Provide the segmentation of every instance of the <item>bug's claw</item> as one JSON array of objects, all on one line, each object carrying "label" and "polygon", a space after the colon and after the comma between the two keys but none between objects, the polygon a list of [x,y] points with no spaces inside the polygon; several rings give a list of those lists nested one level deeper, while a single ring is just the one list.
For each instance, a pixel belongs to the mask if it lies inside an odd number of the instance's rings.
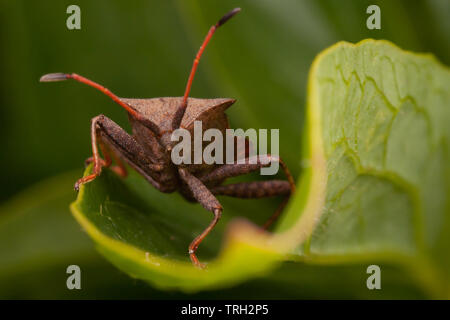
[{"label": "bug's claw", "polygon": [[207,265],[200,262],[195,254],[195,251],[193,250],[189,250],[189,252],[190,258],[194,266],[200,269],[205,269]]},{"label": "bug's claw", "polygon": [[206,269],[207,265],[206,267],[206,264],[198,262],[200,263],[194,265],[196,266],[196,267],[203,270]]},{"label": "bug's claw", "polygon": [[193,263],[195,267],[202,270],[206,269],[207,265],[206,267],[206,264],[202,263],[197,260],[198,261]]},{"label": "bug's claw", "polygon": [[79,191],[80,186],[83,184],[90,182],[99,176],[101,172],[101,169],[87,176],[81,178],[75,183],[74,188],[77,191]]}]

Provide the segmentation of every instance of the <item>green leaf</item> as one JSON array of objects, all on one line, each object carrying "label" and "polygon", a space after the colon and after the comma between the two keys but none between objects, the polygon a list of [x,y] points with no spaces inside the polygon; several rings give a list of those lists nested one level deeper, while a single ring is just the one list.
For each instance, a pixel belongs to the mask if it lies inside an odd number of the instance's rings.
[{"label": "green leaf", "polygon": [[195,269],[188,260],[187,245],[210,222],[211,216],[199,206],[186,203],[179,196],[159,193],[134,173],[124,182],[107,170],[95,181],[82,187],[77,200],[71,207],[75,217],[94,240],[100,252],[119,268],[134,277],[142,279],[162,288],[177,288],[187,291],[229,286],[249,278],[264,275],[291,252],[291,258],[302,263],[322,263],[330,265],[385,262],[401,266],[427,292],[441,297],[449,295],[449,189],[450,181],[448,165],[449,119],[449,71],[430,56],[413,54],[399,49],[388,42],[368,40],[355,45],[339,43],[320,54],[313,63],[309,77],[307,121],[304,139],[303,170],[297,191],[273,234],[261,232],[254,224],[242,219],[230,221],[231,216],[245,216],[263,209],[257,203],[248,210],[224,207],[224,218],[219,227],[199,248],[200,259],[209,261],[207,270]]},{"label": "green leaf", "polygon": [[[75,197],[72,187],[74,180],[79,173],[70,172],[39,183],[27,189],[0,207],[0,298],[4,299],[27,298],[86,298],[92,292],[101,293],[96,289],[103,281],[107,281],[114,277],[108,277],[107,266],[99,260],[90,240],[81,230],[79,226],[70,215],[68,205]],[[66,267],[72,264],[80,265],[86,280],[83,284],[84,291],[69,291],[66,286]],[[104,277],[94,277],[95,272]],[[118,279],[116,271],[114,278]]]},{"label": "green leaf", "polygon": [[[353,286],[364,282],[364,274],[359,272],[359,266],[348,267],[308,266],[295,263],[286,263],[269,276],[251,281],[228,290],[220,290],[187,295],[177,292],[163,292],[154,289],[144,283],[135,281],[116,269],[97,254],[87,236],[80,231],[80,227],[70,214],[67,204],[74,198],[75,194],[71,187],[80,172],[70,172],[41,182],[29,188],[0,207],[0,299],[55,299],[68,298],[97,299],[102,298],[111,299],[156,298],[161,299],[212,298],[231,299],[252,297],[256,299],[297,298],[341,298],[345,297],[352,298],[403,297],[422,297],[418,289],[410,286],[400,271],[388,266],[383,267],[383,283],[391,283],[382,293],[371,292]],[[67,290],[66,283],[68,275],[64,270],[73,263],[81,267],[81,290]],[[342,279],[348,279],[350,274],[361,274],[351,278],[351,283],[342,283]],[[324,287],[332,289],[323,292]],[[344,289],[332,290],[340,287]]]},{"label": "green leaf", "polygon": [[[234,221],[230,226],[224,249],[219,256],[209,263],[207,270],[201,270],[192,266],[187,253],[188,244],[208,225],[212,215],[199,206],[189,204],[177,194],[167,195],[157,191],[133,171],[125,182],[120,179],[113,173],[106,170],[94,181],[81,187],[77,201],[71,207],[75,217],[95,241],[100,252],[122,270],[137,278],[149,281],[159,287],[175,287],[189,291],[201,288],[223,286],[229,286],[252,275],[267,271],[268,267],[282,256],[275,249],[264,245],[264,240],[268,235],[262,233],[255,226],[244,220]],[[229,219],[224,217],[217,229],[202,244],[200,256],[202,260],[214,257],[220,249],[222,235]],[[86,174],[91,171],[88,167]]]},{"label": "green leaf", "polygon": [[[91,241],[71,215],[68,205],[77,196],[72,186],[81,173],[77,170],[42,181],[28,188],[0,207],[0,299],[60,299],[139,298],[187,298],[184,295],[158,291],[145,284],[136,282],[107,262],[96,252]],[[73,263],[81,268],[81,290],[68,290],[66,286],[67,277],[66,268]],[[225,292],[227,298],[234,297],[233,293]],[[240,293],[247,291],[239,289]]]},{"label": "green leaf", "polygon": [[[450,96],[450,70],[439,63],[430,55],[419,55],[402,51],[386,41],[365,40],[356,45],[339,43],[323,52],[316,59],[310,72],[308,110],[310,132],[317,140],[311,139],[311,171],[324,174],[321,182],[325,193],[316,193],[324,202],[319,221],[312,235],[298,251],[301,260],[321,262],[332,264],[360,261],[369,263],[375,260],[394,262],[401,265],[431,294],[441,297],[448,297],[450,293],[450,254],[450,172],[449,168],[450,110],[448,103]],[[281,229],[288,229],[301,214],[303,201],[294,198],[294,202],[281,225]],[[320,142],[321,155],[327,160],[320,168],[314,157],[318,155],[313,147]]]}]

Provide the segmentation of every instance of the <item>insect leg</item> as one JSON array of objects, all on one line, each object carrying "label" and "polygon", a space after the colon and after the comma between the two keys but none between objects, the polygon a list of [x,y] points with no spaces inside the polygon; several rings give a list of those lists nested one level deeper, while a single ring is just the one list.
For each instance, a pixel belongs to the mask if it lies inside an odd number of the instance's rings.
[{"label": "insect leg", "polygon": [[263,228],[268,228],[276,219],[280,214],[282,210],[287,203],[289,196],[295,192],[295,182],[289,170],[280,157],[267,154],[246,158],[244,163],[225,164],[208,173],[200,177],[200,180],[205,183],[219,181],[221,181],[226,178],[237,176],[255,171],[263,167],[268,167],[274,161],[278,161],[288,181],[273,180],[271,181],[245,183],[222,186],[218,186],[211,188],[213,193],[243,198],[255,198],[286,194],[287,196],[279,206],[276,211],[265,224]]},{"label": "insect leg", "polygon": [[[111,157],[109,153],[103,143],[100,142],[102,141],[97,141],[97,143],[100,147],[101,152],[104,158],[105,159],[101,159],[100,157],[101,166],[104,167],[108,167],[111,165],[112,161]],[[95,160],[94,156],[92,156],[85,160],[85,164],[86,166],[93,162],[95,162]],[[97,137],[95,136],[91,136],[91,139],[97,139]]]},{"label": "insect leg", "polygon": [[186,169],[180,168],[178,169],[181,179],[184,181],[191,191],[194,197],[206,210],[210,211],[215,215],[212,221],[204,231],[193,240],[189,246],[189,253],[192,263],[198,267],[204,268],[204,264],[200,263],[196,255],[198,247],[205,237],[208,235],[218,222],[221,216],[222,212],[222,206],[216,198],[206,187],[201,181],[191,174]]},{"label": "insect leg", "polygon": [[282,195],[286,195],[286,196],[272,215],[262,227],[266,230],[278,217],[287,203],[291,192],[291,187],[288,181],[280,180],[270,180],[268,181],[263,181],[239,183],[213,187],[209,190],[215,195],[223,195],[240,198],[261,198]]},{"label": "insect leg", "polygon": [[[99,115],[91,120],[91,134],[93,155],[92,160],[94,162],[93,173],[78,180],[75,185],[76,191],[81,184],[87,183],[93,180],[100,175],[103,167],[108,167],[111,163],[110,153],[119,165],[113,170],[122,175],[126,175],[126,171],[121,161],[123,161],[127,163],[142,175],[156,188],[162,191],[164,188],[152,178],[152,175],[158,172],[162,169],[161,165],[152,163],[150,157],[145,151],[135,140],[135,139],[111,120],[103,115]],[[101,148],[106,160],[101,159],[99,154],[98,145]],[[86,161],[91,161],[91,158]]]},{"label": "insect leg", "polygon": [[[111,168],[115,173],[124,178],[128,175],[127,170],[124,164],[120,159],[115,153],[114,151],[110,150],[100,141],[98,143],[100,147],[102,153],[105,159],[104,158],[104,163],[103,167],[110,167],[113,158],[117,165],[111,167]],[[93,162],[94,161],[94,157],[89,157],[89,158],[85,160],[85,165],[87,165]]]},{"label": "insect leg", "polygon": [[295,190],[295,183],[293,178],[289,170],[285,164],[280,157],[268,154],[264,155],[260,155],[246,158],[244,163],[239,163],[225,164],[203,175],[199,176],[200,180],[205,183],[216,181],[220,181],[226,178],[233,177],[241,175],[255,171],[261,168],[270,166],[272,162],[276,161],[279,162],[282,169],[288,180],[292,194]]},{"label": "insect leg", "polygon": [[120,158],[115,152],[111,151],[111,155],[117,165],[110,168],[115,172],[115,173],[124,178],[127,177],[128,173],[126,168],[124,164]]},{"label": "insect leg", "polygon": [[92,174],[79,179],[75,184],[74,188],[78,191],[81,184],[87,183],[95,179],[101,172],[103,167],[108,167],[111,161],[110,157],[104,153],[105,158],[106,160],[101,159],[98,149],[97,137],[97,123],[101,117],[99,115],[91,120],[91,138],[92,150],[93,156],[85,161],[88,163],[94,162],[93,170]]}]

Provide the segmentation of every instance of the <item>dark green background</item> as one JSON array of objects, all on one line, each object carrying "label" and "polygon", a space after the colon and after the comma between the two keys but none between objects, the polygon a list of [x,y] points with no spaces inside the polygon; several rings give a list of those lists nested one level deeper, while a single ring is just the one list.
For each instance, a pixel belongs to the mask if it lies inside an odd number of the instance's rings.
[{"label": "dark green background", "polygon": [[[206,51],[193,86],[192,97],[231,97],[239,100],[228,112],[232,128],[280,128],[280,152],[296,176],[300,173],[300,149],[308,70],[313,59],[323,49],[341,40],[356,42],[365,38],[387,39],[408,50],[433,53],[445,64],[450,64],[450,2],[446,0],[383,1],[337,0],[258,0],[236,1],[202,0],[128,1],[31,1],[7,0],[0,3],[0,65],[1,75],[0,98],[0,131],[2,180],[0,198],[4,208],[18,208],[10,205],[10,198],[40,180],[75,168],[81,176],[84,159],[90,156],[89,120],[101,112],[128,129],[125,112],[107,98],[90,88],[74,82],[42,84],[38,82],[40,75],[51,72],[76,72],[104,85],[122,97],[182,96],[193,57],[210,25],[231,8],[239,6],[244,10],[218,32]],[[118,283],[104,280],[98,290],[105,290],[103,297],[131,296],[126,292],[149,294],[147,286],[140,284],[129,287],[131,280],[120,274]],[[31,295],[30,281],[22,280],[17,293],[5,297],[59,297],[58,291],[40,289]],[[382,30],[366,29],[366,7],[377,3],[381,8]],[[81,30],[66,29],[66,7],[74,3],[81,7]],[[118,272],[97,257],[86,243],[86,249],[100,267],[114,274]],[[246,298],[245,291],[234,290],[230,294],[226,291],[210,296],[227,295]],[[34,278],[31,273],[24,272],[16,276],[21,279]],[[60,207],[75,197],[75,193],[68,193]],[[49,266],[42,274],[53,272]],[[5,209],[9,215],[17,209]],[[47,227],[50,234],[55,228]],[[7,285],[15,286],[12,280]],[[162,297],[156,290],[155,295]]]}]

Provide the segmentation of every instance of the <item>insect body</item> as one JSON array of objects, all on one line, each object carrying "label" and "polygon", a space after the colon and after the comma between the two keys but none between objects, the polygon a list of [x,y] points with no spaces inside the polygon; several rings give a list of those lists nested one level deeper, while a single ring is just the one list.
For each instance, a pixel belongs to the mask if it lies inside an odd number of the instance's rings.
[{"label": "insect body", "polygon": [[[286,203],[289,196],[295,189],[294,181],[286,166],[278,156],[260,155],[253,162],[248,155],[249,143],[245,144],[244,154],[248,156],[244,162],[219,165],[202,163],[198,164],[185,164],[175,165],[171,160],[171,151],[175,144],[171,139],[172,132],[180,127],[192,131],[195,121],[201,121],[204,129],[215,128],[224,133],[228,126],[228,121],[224,111],[234,103],[234,99],[201,99],[189,98],[189,93],[199,60],[207,44],[218,27],[219,27],[241,10],[237,8],[228,13],[211,27],[195,58],[183,97],[176,97],[145,99],[136,99],[120,98],[102,86],[77,74],[52,73],[41,77],[40,82],[57,81],[72,79],[100,90],[127,111],[132,127],[133,135],[129,134],[110,119],[103,115],[95,116],[91,122],[91,134],[93,157],[86,159],[87,163],[93,162],[93,169],[91,174],[78,180],[74,186],[77,191],[80,185],[90,182],[100,175],[102,168],[109,167],[124,178],[127,174],[124,162],[134,169],[158,190],[168,193],[176,191],[180,192],[186,199],[199,202],[204,208],[214,214],[214,218],[207,228],[189,244],[189,254],[194,266],[203,267],[195,254],[199,245],[219,221],[222,213],[222,207],[215,195],[224,195],[243,198],[258,198],[279,195],[287,196],[265,226],[270,225],[279,214]],[[241,175],[270,165],[272,161],[278,161],[287,177],[288,181],[280,180],[263,181],[223,185],[225,178]],[[111,167],[113,159],[117,165]]]}]

